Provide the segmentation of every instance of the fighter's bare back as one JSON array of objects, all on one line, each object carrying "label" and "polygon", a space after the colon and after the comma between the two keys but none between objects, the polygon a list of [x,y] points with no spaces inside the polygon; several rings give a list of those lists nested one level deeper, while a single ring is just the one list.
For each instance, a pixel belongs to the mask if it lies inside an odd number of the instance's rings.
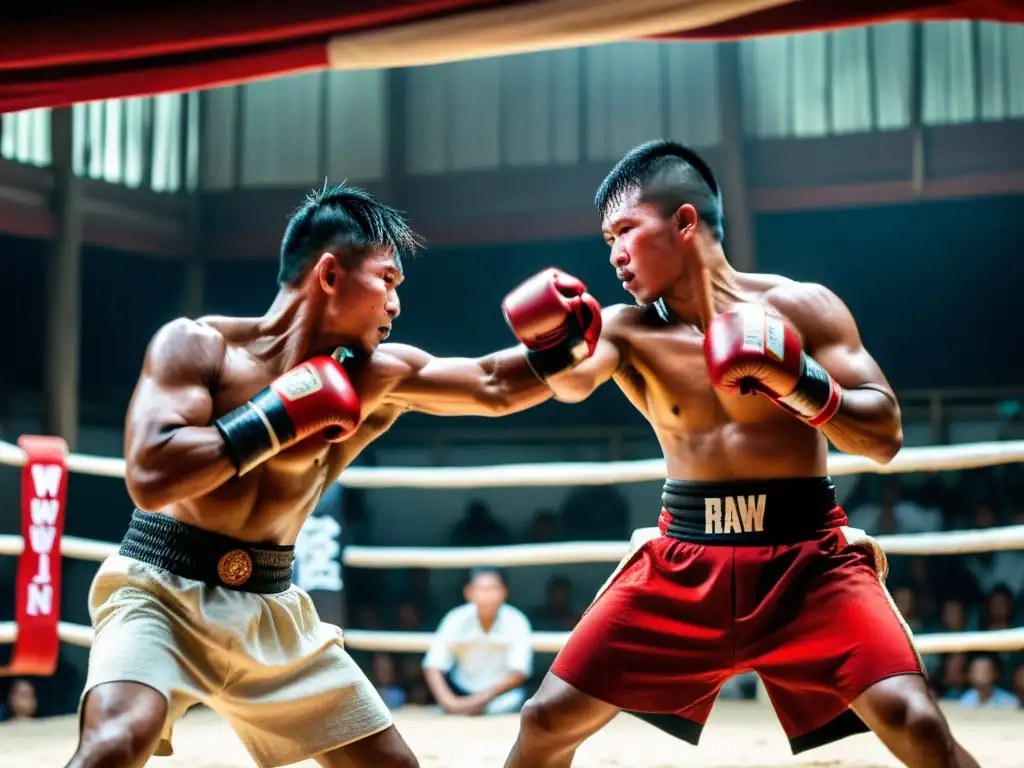
[{"label": "fighter's bare back", "polygon": [[[713,386],[704,357],[704,334],[699,326],[676,318],[662,321],[654,305],[637,306],[617,305],[605,309],[603,338],[616,344],[621,362],[612,377],[630,401],[652,425],[666,458],[669,477],[681,480],[759,479],[826,475],[828,443],[821,430],[808,426],[761,396],[724,393]],[[761,303],[773,308],[799,333],[811,355],[818,339],[845,337],[849,347],[859,343],[852,321],[835,323],[833,317],[848,312],[835,296],[820,286],[800,283],[773,275],[737,273],[739,292],[734,301]],[[862,382],[843,382],[852,387],[869,381],[888,389],[876,364],[864,352]],[[723,302],[715,311],[727,310],[729,303]],[[562,375],[567,379],[575,375],[572,371]]]}]

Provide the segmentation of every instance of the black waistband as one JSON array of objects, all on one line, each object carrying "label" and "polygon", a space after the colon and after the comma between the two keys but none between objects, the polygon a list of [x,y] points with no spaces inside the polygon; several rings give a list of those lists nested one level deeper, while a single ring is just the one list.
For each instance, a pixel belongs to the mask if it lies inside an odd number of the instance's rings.
[{"label": "black waistband", "polygon": [[146,563],[182,577],[234,590],[262,594],[283,593],[291,587],[294,547],[263,543],[255,544],[202,530],[161,514],[150,514],[135,510],[119,551],[121,555]]},{"label": "black waistband", "polygon": [[838,505],[834,486],[829,477],[734,481],[726,482],[689,482],[670,480],[665,482],[662,498],[664,511],[658,522],[663,534],[687,541],[736,545],[768,545],[790,543],[811,538],[816,532],[845,523],[845,515]]}]

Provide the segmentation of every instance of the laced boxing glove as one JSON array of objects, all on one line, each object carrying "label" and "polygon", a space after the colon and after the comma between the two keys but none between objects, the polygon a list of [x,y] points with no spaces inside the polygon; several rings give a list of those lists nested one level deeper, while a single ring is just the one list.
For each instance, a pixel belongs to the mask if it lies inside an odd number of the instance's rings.
[{"label": "laced boxing glove", "polygon": [[226,441],[228,453],[240,477],[267,459],[319,432],[330,442],[341,441],[352,433],[360,422],[360,400],[341,364],[334,357],[320,356],[302,363],[276,379],[267,387],[246,403],[217,419],[214,423]]},{"label": "laced boxing glove", "polygon": [[713,384],[719,390],[729,392],[758,392],[812,426],[823,426],[837,414],[841,403],[842,389],[822,366],[803,351],[801,342],[793,329],[770,308],[757,304],[746,303],[737,305],[714,317],[707,330],[704,343],[705,356]]},{"label": "laced boxing glove", "polygon": [[527,360],[538,377],[545,380],[551,375],[571,368],[593,355],[600,335],[602,324],[601,306],[597,300],[587,292],[585,284],[577,278],[555,268],[549,268],[536,274],[511,291],[501,304],[505,319],[516,337],[527,349]]}]

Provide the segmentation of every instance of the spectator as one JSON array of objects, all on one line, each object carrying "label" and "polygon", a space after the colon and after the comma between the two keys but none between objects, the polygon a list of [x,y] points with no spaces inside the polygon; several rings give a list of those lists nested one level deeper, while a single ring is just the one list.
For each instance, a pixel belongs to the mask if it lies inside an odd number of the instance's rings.
[{"label": "spectator", "polygon": [[941,670],[937,678],[937,692],[941,698],[948,700],[960,700],[968,689],[967,658],[964,653],[953,653],[942,656]]},{"label": "spectator", "polygon": [[[1024,551],[1016,550],[1006,550],[994,552],[979,553],[968,558],[966,566],[982,595],[991,592],[997,587],[1001,585],[1008,589],[1013,597],[1020,597],[1024,589]],[[1024,517],[1018,514],[1013,517],[1015,523]]]},{"label": "spectator", "polygon": [[402,707],[406,701],[406,693],[397,683],[394,660],[390,654],[382,653],[376,653],[373,657],[372,665],[373,677],[373,684],[389,709],[396,709]]},{"label": "spectator", "polygon": [[985,617],[983,626],[984,630],[1011,629],[1014,611],[1013,598],[1010,590],[1003,585],[995,587],[987,599],[985,607]]},{"label": "spectator", "polygon": [[423,663],[425,679],[438,703],[447,713],[465,715],[510,713],[518,711],[526,699],[524,685],[531,674],[533,658],[530,622],[520,610],[506,603],[507,591],[503,578],[497,570],[483,568],[472,570],[463,592],[467,603],[450,610],[442,620]]},{"label": "spectator", "polygon": [[950,632],[962,632],[966,630],[967,624],[967,613],[963,601],[956,599],[950,599],[943,602],[940,615],[941,631]]},{"label": "spectator", "polygon": [[1020,703],[1020,707],[1024,707],[1024,662],[1014,669],[1011,682],[1013,691]]},{"label": "spectator", "polygon": [[356,626],[365,629],[381,629],[383,625],[380,618],[379,614],[374,606],[368,605],[359,608]]},{"label": "spectator", "polygon": [[973,517],[973,527],[978,530],[983,530],[995,527],[998,523],[997,515],[992,505],[987,503],[981,503],[976,508]]},{"label": "spectator", "polygon": [[403,631],[419,631],[423,629],[420,613],[418,607],[412,602],[407,601],[398,605],[397,610],[397,628]]},{"label": "spectator", "polygon": [[571,585],[569,580],[566,576],[561,575],[552,577],[547,583],[545,603],[533,612],[533,622],[537,629],[544,631],[570,631],[574,628],[580,617],[579,613],[573,611],[571,607]]},{"label": "spectator", "polygon": [[422,665],[423,656],[414,654],[402,656],[399,668],[401,685],[406,694],[406,703],[424,706],[432,704],[430,692],[424,680]]},{"label": "spectator", "polygon": [[562,530],[568,533],[570,539],[609,540],[626,540],[630,537],[629,520],[630,514],[627,500],[615,486],[585,486],[573,489],[563,502],[560,513]]},{"label": "spectator", "polygon": [[915,593],[909,586],[903,586],[895,589],[892,594],[893,601],[906,623],[914,633],[923,630],[923,623],[917,610],[917,605]]},{"label": "spectator", "polygon": [[903,498],[902,488],[899,480],[891,479],[885,483],[881,504],[871,503],[861,505],[851,511],[848,516],[852,526],[862,529],[873,535],[895,533],[918,533],[939,531],[942,527],[942,518],[940,510],[928,508]]},{"label": "spectator", "polygon": [[452,544],[456,546],[498,546],[510,543],[511,538],[506,527],[492,515],[488,506],[483,501],[475,500],[468,505],[465,516],[457,522],[453,529],[451,537]]},{"label": "spectator", "polygon": [[1020,707],[1019,699],[1013,694],[999,687],[998,683],[1002,675],[1002,665],[998,657],[990,655],[978,655],[971,660],[968,667],[968,676],[971,687],[959,700],[965,707],[984,708],[1013,709]]},{"label": "spectator", "polygon": [[531,521],[529,529],[527,533],[526,540],[531,543],[544,543],[557,541],[559,537],[557,517],[553,511],[549,509],[542,509],[537,511]]},{"label": "spectator", "polygon": [[0,710],[0,721],[8,720],[17,721],[34,719],[37,713],[38,703],[34,686],[28,679],[16,679],[11,682],[5,704]]}]

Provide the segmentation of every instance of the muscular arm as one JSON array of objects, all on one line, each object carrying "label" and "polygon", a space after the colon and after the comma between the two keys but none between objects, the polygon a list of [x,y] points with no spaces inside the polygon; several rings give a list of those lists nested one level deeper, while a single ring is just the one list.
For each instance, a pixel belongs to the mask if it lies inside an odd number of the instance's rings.
[{"label": "muscular arm", "polygon": [[126,482],[130,497],[140,509],[154,511],[183,500],[204,494],[221,485],[235,475],[235,470],[226,453],[224,441],[216,427],[210,426],[213,404],[210,388],[219,371],[225,351],[225,342],[219,334],[191,320],[180,319],[172,322],[156,333],[147,350],[142,372],[128,409],[125,434]]},{"label": "muscular arm", "polygon": [[610,380],[623,365],[625,358],[618,336],[627,309],[624,304],[606,307],[602,312],[603,329],[602,335],[592,356],[573,368],[548,377],[547,383],[557,400],[567,403],[582,402],[600,386]]},{"label": "muscular arm", "polygon": [[437,358],[415,347],[396,344],[381,345],[375,354],[380,356],[375,363],[388,383],[385,401],[408,410],[443,416],[501,416],[527,409],[550,399],[551,391],[534,374],[527,362],[521,347],[502,350],[480,358]]},{"label": "muscular arm", "polygon": [[807,351],[835,380],[843,389],[841,406],[837,415],[820,429],[836,448],[845,453],[865,456],[881,464],[890,463],[902,446],[902,422],[898,402],[880,367],[864,347],[855,320],[846,305],[833,293],[824,287],[815,285],[800,285],[795,288],[787,285],[780,297],[771,296],[770,301],[786,316],[792,320],[803,334]]}]

